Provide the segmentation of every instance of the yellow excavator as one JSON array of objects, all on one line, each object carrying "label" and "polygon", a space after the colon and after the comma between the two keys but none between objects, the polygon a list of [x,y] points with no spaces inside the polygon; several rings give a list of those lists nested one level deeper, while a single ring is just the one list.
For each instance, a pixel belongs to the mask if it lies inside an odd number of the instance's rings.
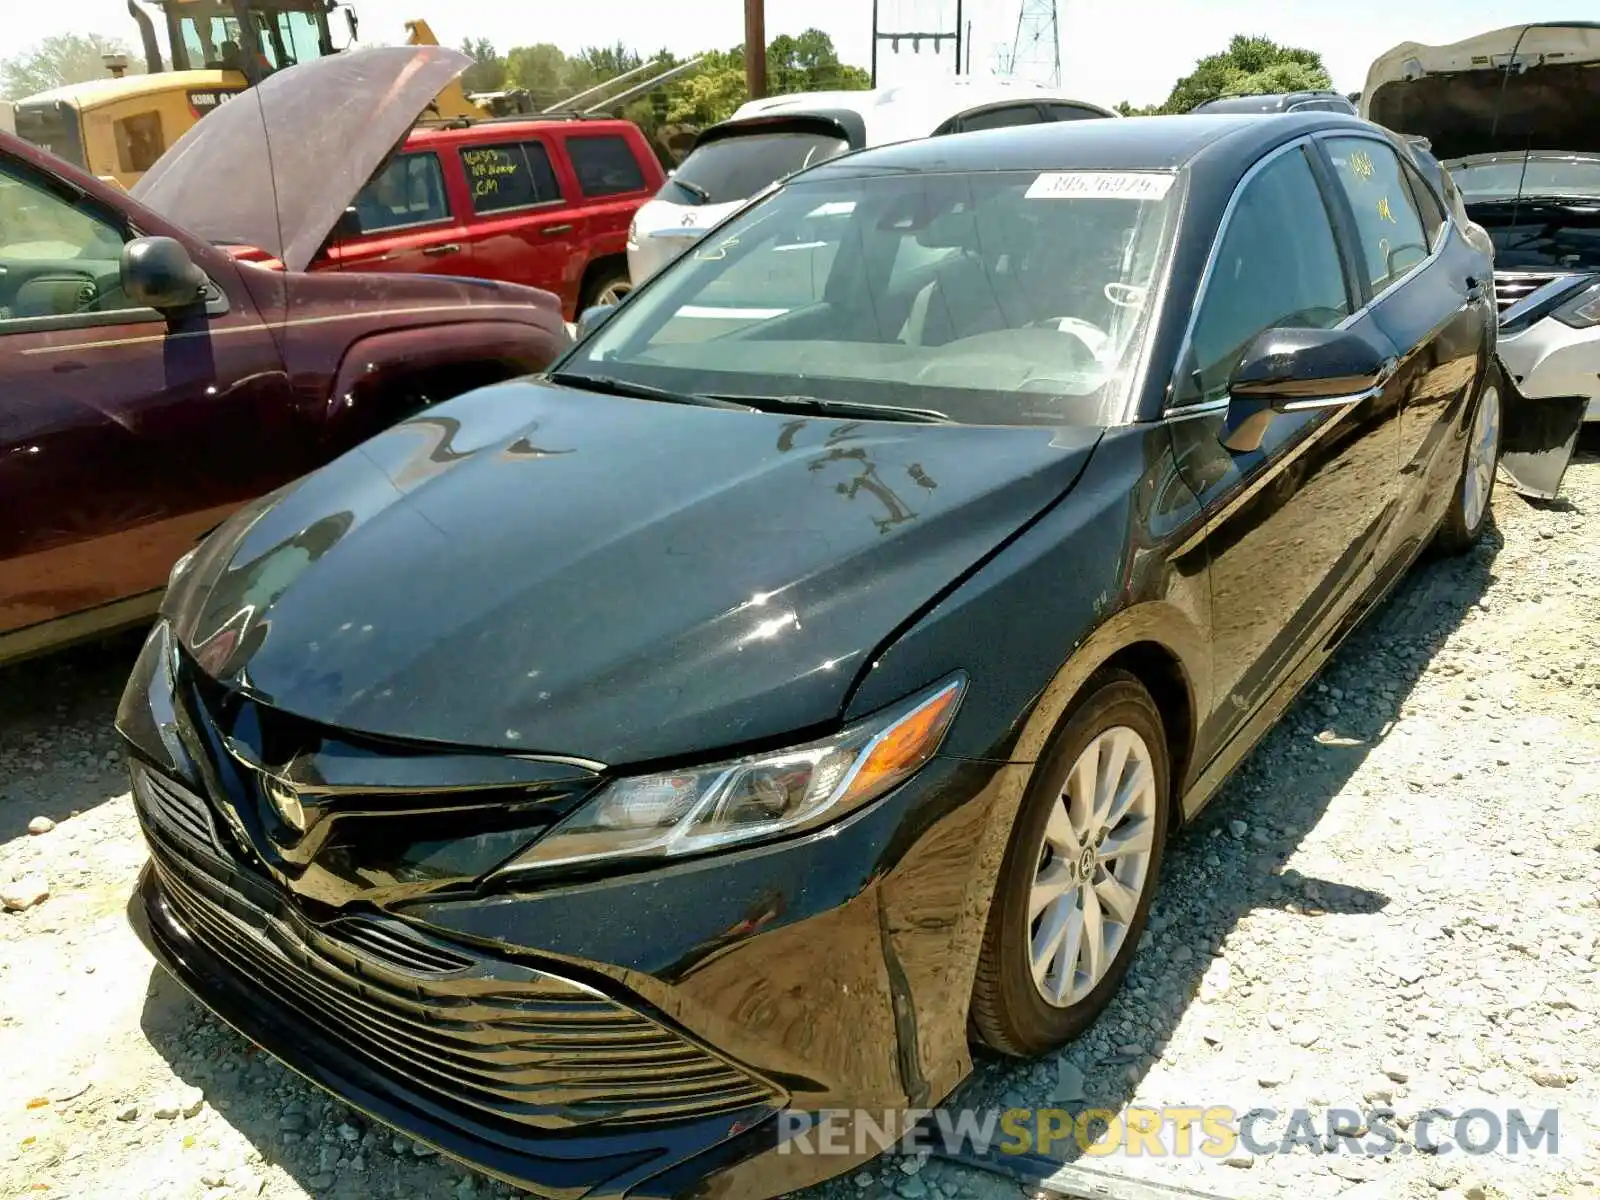
[{"label": "yellow excavator", "polygon": [[[107,55],[108,77],[44,92],[16,102],[12,116],[16,134],[124,188],[131,187],[171,144],[213,109],[278,69],[337,53],[328,18],[342,10],[351,43],[358,39],[358,20],[351,6],[338,0],[149,0],[149,8],[137,0],[127,0],[128,10],[139,28],[146,73],[128,75],[125,57]],[[434,102],[439,119],[480,118],[487,109],[470,101],[458,83],[452,83]],[[407,21],[409,44],[438,45],[426,21]],[[164,20],[171,64],[163,60],[151,8]]]}]

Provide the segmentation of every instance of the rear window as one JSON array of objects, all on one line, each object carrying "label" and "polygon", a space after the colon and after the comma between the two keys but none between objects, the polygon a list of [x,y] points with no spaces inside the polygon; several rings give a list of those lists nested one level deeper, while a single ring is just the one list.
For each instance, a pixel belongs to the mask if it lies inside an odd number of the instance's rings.
[{"label": "rear window", "polygon": [[480,214],[512,210],[550,202],[562,198],[545,146],[537,142],[463,148],[460,154],[472,198],[474,212]]},{"label": "rear window", "polygon": [[614,135],[598,136],[574,136],[567,139],[567,149],[582,192],[590,198],[644,190],[646,182],[637,160],[626,138]]},{"label": "rear window", "polygon": [[807,132],[754,132],[723,137],[696,148],[690,153],[658,195],[679,204],[724,203],[748,198],[779,179],[811,165],[845,153],[850,148],[846,138]]}]

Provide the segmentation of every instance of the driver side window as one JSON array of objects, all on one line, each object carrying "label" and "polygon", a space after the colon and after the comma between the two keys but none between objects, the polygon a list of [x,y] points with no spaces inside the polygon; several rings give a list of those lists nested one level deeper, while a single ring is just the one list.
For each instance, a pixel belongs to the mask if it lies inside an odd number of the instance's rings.
[{"label": "driver side window", "polygon": [[1258,334],[1276,327],[1333,328],[1352,312],[1341,259],[1323,195],[1301,147],[1280,154],[1245,184],[1221,237],[1206,289],[1198,303],[1189,352],[1175,388],[1174,407],[1220,400],[1245,348]]},{"label": "driver side window", "polygon": [[133,307],[120,290],[120,263],[124,234],[88,206],[68,200],[31,175],[0,162],[0,334],[18,331],[23,321],[77,316]]}]

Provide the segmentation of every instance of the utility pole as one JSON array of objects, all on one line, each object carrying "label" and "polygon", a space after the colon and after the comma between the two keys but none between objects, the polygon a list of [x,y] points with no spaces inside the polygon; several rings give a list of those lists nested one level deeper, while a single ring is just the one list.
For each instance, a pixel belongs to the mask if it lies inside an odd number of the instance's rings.
[{"label": "utility pole", "polygon": [[745,0],[745,67],[748,97],[752,99],[764,98],[767,94],[767,64],[764,10],[764,0]]},{"label": "utility pole", "polygon": [[1059,87],[1061,67],[1058,0],[1022,0],[1007,73],[1023,78]]}]

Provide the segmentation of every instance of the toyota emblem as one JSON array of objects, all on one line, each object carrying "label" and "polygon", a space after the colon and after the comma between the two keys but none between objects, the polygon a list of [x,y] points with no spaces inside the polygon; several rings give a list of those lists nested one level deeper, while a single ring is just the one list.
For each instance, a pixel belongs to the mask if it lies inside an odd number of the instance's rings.
[{"label": "toyota emblem", "polygon": [[274,809],[285,822],[298,833],[304,833],[306,828],[306,814],[298,796],[293,788],[281,780],[267,775],[264,779],[264,790]]}]

